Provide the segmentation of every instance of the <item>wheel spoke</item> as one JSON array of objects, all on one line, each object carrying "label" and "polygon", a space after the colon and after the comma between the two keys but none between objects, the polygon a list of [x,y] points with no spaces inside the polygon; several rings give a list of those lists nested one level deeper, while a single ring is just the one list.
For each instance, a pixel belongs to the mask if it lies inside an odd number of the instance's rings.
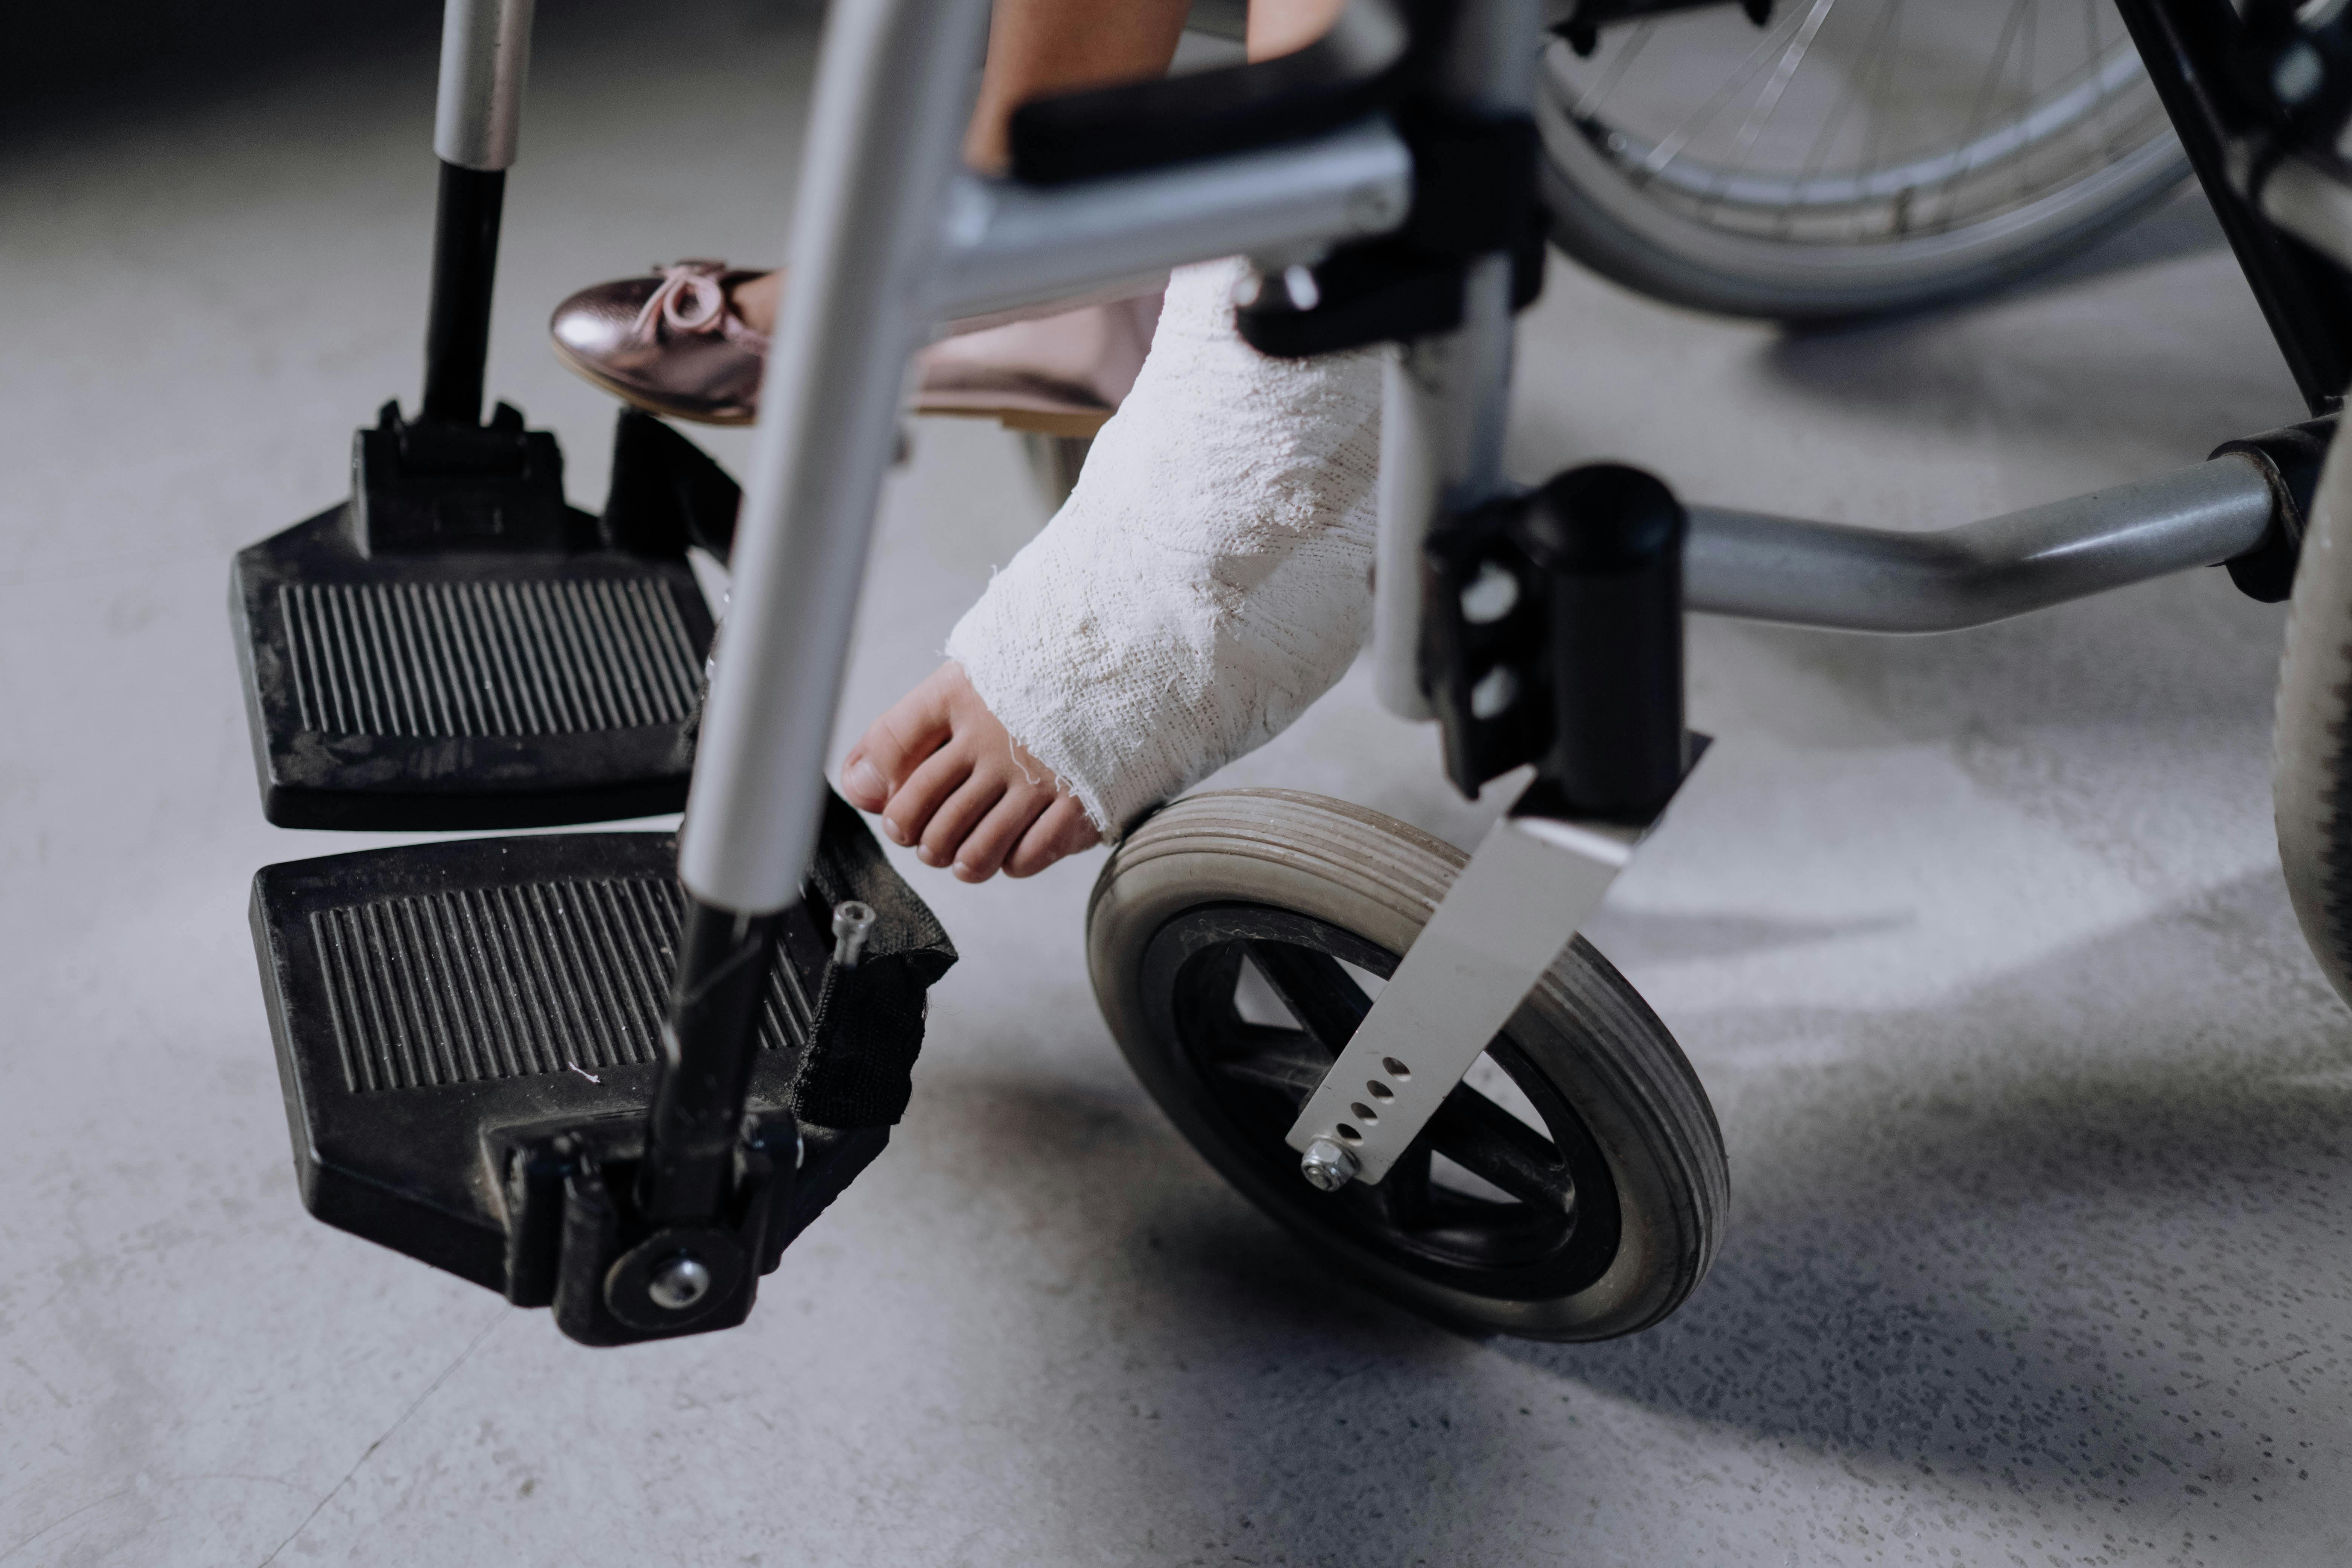
[{"label": "wheel spoke", "polygon": [[1449,1095],[1421,1142],[1524,1203],[1558,1211],[1573,1211],[1575,1186],[1559,1152],[1548,1139],[1475,1090],[1461,1085]]},{"label": "wheel spoke", "polygon": [[[2084,74],[2094,77],[2098,70],[2103,55],[2098,0],[2083,0],[2084,19],[2085,26],[2086,47]],[[2093,111],[2085,121],[2093,143],[2104,154],[2112,153],[2107,124],[2112,96],[2102,92],[2095,100]]]},{"label": "wheel spoke", "polygon": [[1379,1208],[1387,1223],[1402,1231],[1425,1229],[1433,1221],[1432,1151],[1426,1139],[1420,1140],[1392,1164],[1381,1181],[1368,1190],[1370,1200]]},{"label": "wheel spoke", "polygon": [[[1306,1102],[1370,1009],[1371,1002],[1336,958],[1289,943],[1253,940],[1246,943],[1247,953],[1304,1029],[1287,1029],[1237,1022],[1228,1026],[1223,1048],[1209,1068],[1222,1078],[1280,1092],[1295,1105]],[[1525,1204],[1559,1212],[1572,1210],[1575,1189],[1564,1159],[1550,1141],[1465,1084],[1453,1089],[1426,1131],[1374,1189],[1390,1222],[1407,1228],[1431,1213],[1429,1160],[1437,1152]]]},{"label": "wheel spoke", "polygon": [[1579,101],[1572,112],[1577,119],[1587,119],[1597,112],[1637,58],[1655,30],[1655,20],[1644,20],[1638,25],[1633,35],[1617,53],[1617,57],[1597,86]]},{"label": "wheel spoke", "polygon": [[[1896,47],[1904,0],[1892,0],[1885,14],[1884,33],[1872,66],[1874,71],[1872,105],[1866,123],[1868,131],[1859,179],[1865,185],[1883,165],[1885,137],[1894,117],[1891,110],[1885,103],[1897,57]],[[1895,204],[1898,231],[1905,226],[1900,218],[1909,204],[1907,190],[1898,195]]]},{"label": "wheel spoke", "polygon": [[[1990,63],[1980,84],[1974,109],[1958,144],[1963,149],[1973,149],[1977,144],[1986,119],[1991,109],[2000,81],[2008,71],[2021,18],[2029,0],[2012,0]],[[1975,157],[1956,159],[1950,171],[1939,184],[1946,195],[1946,221],[1951,220],[1956,197],[1951,189],[1961,177],[1975,171]]]},{"label": "wheel spoke", "polygon": [[1712,98],[1685,119],[1657,143],[1643,162],[1643,167],[1654,174],[1671,163],[1689,140],[1709,127],[1728,108],[1753,77],[1783,47],[1785,38],[1801,23],[1792,16],[1775,20],[1768,33]]},{"label": "wheel spoke", "polygon": [[1785,90],[1802,63],[1837,0],[1817,0],[1773,70],[1734,139],[1735,162],[1725,177],[1745,171],[1755,143],[1778,110]]},{"label": "wheel spoke", "polygon": [[1328,1059],[1339,1057],[1370,1008],[1372,1003],[1336,958],[1285,942],[1253,941],[1246,943],[1248,954],[1297,1021],[1328,1053]]},{"label": "wheel spoke", "polygon": [[1244,1024],[1229,1028],[1219,1055],[1205,1064],[1209,1070],[1228,1080],[1276,1090],[1301,1105],[1330,1069],[1331,1057],[1305,1031]]},{"label": "wheel spoke", "polygon": [[1864,81],[1884,68],[1881,62],[1902,0],[1893,0],[1883,5],[1854,64],[1845,73],[1843,85],[1807,153],[1799,179],[1800,187],[1810,184],[1821,173],[1830,152],[1853,107],[1861,100]]}]

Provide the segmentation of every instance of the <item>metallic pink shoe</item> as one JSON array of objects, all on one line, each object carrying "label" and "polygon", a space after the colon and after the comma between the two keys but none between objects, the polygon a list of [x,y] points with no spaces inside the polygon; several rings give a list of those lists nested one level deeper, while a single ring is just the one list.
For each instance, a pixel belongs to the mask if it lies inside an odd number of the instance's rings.
[{"label": "metallic pink shoe", "polygon": [[[618,397],[659,416],[697,422],[738,426],[753,421],[769,340],[736,314],[732,289],[764,274],[710,260],[688,260],[653,269],[647,276],[593,286],[565,300],[550,321],[556,353],[568,368]],[[1111,415],[1131,387],[1156,326],[1160,296],[1152,294],[962,332],[936,342],[921,353],[915,413],[993,418],[1015,430],[1066,437],[1091,437]]]},{"label": "metallic pink shoe", "polygon": [[1114,413],[1131,389],[1149,349],[1159,315],[1161,296],[1157,294],[1088,305],[1050,315],[949,336],[932,344],[919,355],[916,413],[992,418],[1013,430],[1062,437],[1091,437]]},{"label": "metallic pink shoe", "polygon": [[712,260],[693,259],[655,268],[646,276],[602,284],[579,291],[562,303],[550,321],[558,357],[576,374],[633,405],[664,416],[710,424],[737,425],[751,423],[769,341],[735,313],[730,290],[761,275]]}]

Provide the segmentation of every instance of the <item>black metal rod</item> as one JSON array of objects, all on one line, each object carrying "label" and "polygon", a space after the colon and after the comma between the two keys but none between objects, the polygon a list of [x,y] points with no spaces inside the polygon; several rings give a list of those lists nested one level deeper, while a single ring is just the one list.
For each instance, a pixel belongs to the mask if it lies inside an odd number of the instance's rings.
[{"label": "black metal rod", "polygon": [[730,1189],[733,1162],[757,1052],[758,1007],[778,931],[778,916],[740,914],[689,898],[678,941],[678,964],[649,1121],[647,1147],[637,1194],[642,1215],[653,1221],[715,1219]]},{"label": "black metal rod", "polygon": [[2116,0],[2118,10],[2301,393],[2315,416],[2339,408],[2347,385],[2352,385],[2352,284],[2327,261],[2274,228],[2238,193],[2228,175],[2227,149],[2231,138],[2260,129],[2258,119],[2239,103],[2228,74],[2229,52],[2243,26],[2230,0]]},{"label": "black metal rod", "polygon": [[445,162],[441,164],[425,352],[425,374],[422,416],[426,420],[476,425],[480,417],[505,173],[471,169]]}]

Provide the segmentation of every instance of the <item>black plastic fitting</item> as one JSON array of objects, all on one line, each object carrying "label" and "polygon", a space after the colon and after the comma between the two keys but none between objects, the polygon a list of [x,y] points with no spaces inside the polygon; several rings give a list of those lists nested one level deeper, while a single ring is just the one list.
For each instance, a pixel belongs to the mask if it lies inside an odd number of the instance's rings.
[{"label": "black plastic fitting", "polygon": [[2334,415],[2223,444],[2209,455],[2211,459],[2236,453],[2251,458],[2262,471],[2272,491],[2271,524],[2253,549],[2222,563],[2240,590],[2257,602],[2282,603],[2290,596],[2319,474],[2340,416]]},{"label": "black plastic fitting", "polygon": [[1538,491],[1520,528],[1523,547],[1548,585],[1553,737],[1538,772],[1575,815],[1646,825],[1669,801],[1690,765],[1685,726],[1682,552],[1688,526],[1685,510],[1664,483],[1642,470],[1620,465],[1592,465],[1559,475]]},{"label": "black plastic fitting", "polygon": [[1527,117],[1473,114],[1436,102],[1418,100],[1399,106],[1396,125],[1412,155],[1414,195],[1405,221],[1394,234],[1340,246],[1307,270],[1314,283],[1309,299],[1295,298],[1284,279],[1262,279],[1258,294],[1236,309],[1236,331],[1251,346],[1272,357],[1304,357],[1388,342],[1403,342],[1453,331],[1464,319],[1468,266],[1478,256],[1505,251],[1512,258],[1512,310],[1525,310],[1541,292],[1546,248],[1535,195],[1541,146],[1534,122]]},{"label": "black plastic fitting", "polygon": [[1534,796],[1549,813],[1641,825],[1654,819],[1689,769],[1690,740],[1685,730],[1682,552],[1688,523],[1684,510],[1664,484],[1639,469],[1598,464],[1564,473],[1536,491],[1499,500],[1444,521],[1426,548],[1422,681],[1443,723],[1448,774],[1467,795],[1508,770],[1532,762],[1538,774]]}]

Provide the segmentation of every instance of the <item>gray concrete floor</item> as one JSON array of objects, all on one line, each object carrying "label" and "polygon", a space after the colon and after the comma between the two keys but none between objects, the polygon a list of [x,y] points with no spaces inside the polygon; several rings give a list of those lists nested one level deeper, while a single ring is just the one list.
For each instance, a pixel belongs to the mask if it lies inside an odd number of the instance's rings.
[{"label": "gray concrete floor", "polygon": [[[1706,622],[1693,628],[1696,718],[1721,743],[1593,933],[1675,1028],[1716,1100],[1731,1154],[1735,1213],[1717,1269],[1676,1318],[1633,1341],[1572,1348],[1466,1340],[1404,1315],[1319,1268],[1208,1172],[1129,1077],[1090,1001],[1079,938],[1093,856],[1032,883],[967,889],[910,866],[965,953],[939,993],[915,1104],[889,1153],[793,1251],[741,1331],[620,1352],[588,1352],[479,1290],[308,1220],[298,1205],[242,906],[254,868],[360,842],[268,828],[258,816],[222,596],[228,553],[340,494],[350,429],[415,383],[429,191],[430,51],[402,48],[168,103],[105,104],[0,159],[0,1563],[2325,1563],[2347,1559],[2352,1028],[2300,945],[2273,857],[2263,757],[2280,617],[2204,572],[1973,634],[1899,644]],[[1526,330],[1517,463],[1530,473],[1603,453],[1654,465],[1695,498],[1855,520],[1938,525],[2191,461],[2224,437],[2295,418],[2295,400],[2210,221],[2188,201],[2034,289],[1944,315],[1801,338],[1662,310],[1560,266]],[[539,324],[570,288],[678,255],[773,256],[808,62],[806,24],[748,5],[548,16],[509,214],[492,383],[566,440],[576,499],[597,502],[610,406],[552,364]],[[1005,435],[938,422],[889,492],[845,706],[853,725],[928,668],[951,619],[1042,518]],[[1360,675],[1233,778],[1326,790],[1465,837],[1480,823],[1438,781],[1432,738],[1380,715]]]}]

